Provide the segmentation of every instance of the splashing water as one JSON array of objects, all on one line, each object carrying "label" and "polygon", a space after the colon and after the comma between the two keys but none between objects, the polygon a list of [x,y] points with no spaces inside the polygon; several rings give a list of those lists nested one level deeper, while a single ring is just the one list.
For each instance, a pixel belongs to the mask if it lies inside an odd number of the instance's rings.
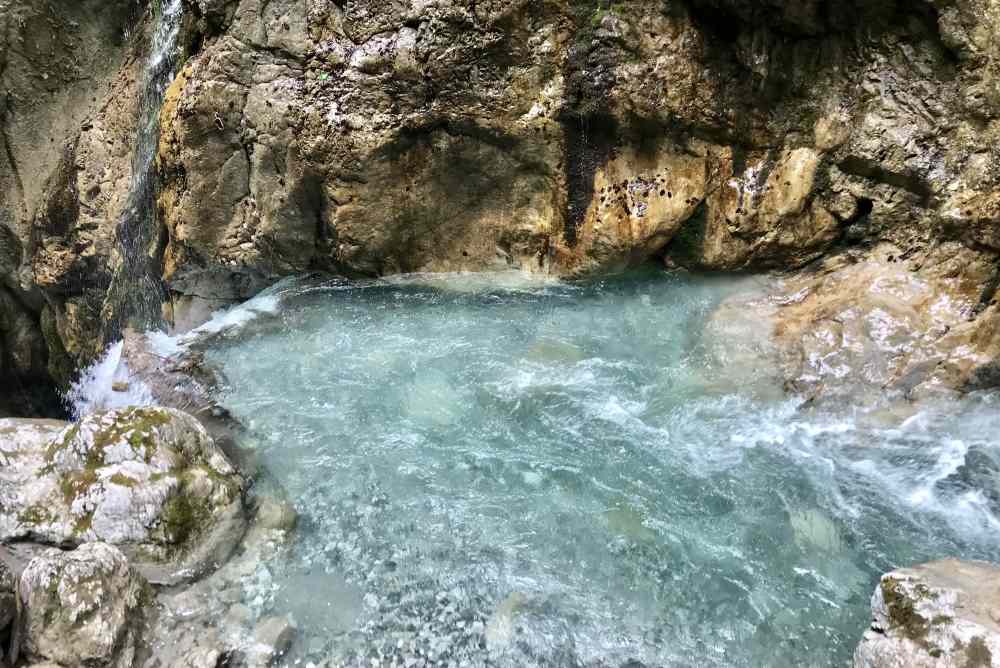
[{"label": "splashing water", "polygon": [[258,614],[290,614],[301,630],[287,665],[658,666],[845,666],[869,619],[869,597],[881,572],[941,556],[1000,559],[1000,540],[995,513],[1000,497],[1000,416],[993,396],[923,406],[919,414],[897,416],[890,411],[809,413],[781,392],[767,345],[770,325],[755,313],[712,312],[726,295],[758,288],[752,281],[684,279],[654,275],[580,285],[480,280],[471,290],[464,275],[353,284],[299,282],[265,294],[274,309],[253,319],[227,314],[242,326],[219,334],[207,354],[231,379],[223,400],[251,429],[247,441],[296,503],[302,518],[292,553],[278,563],[262,563],[244,602]]},{"label": "splashing water", "polygon": [[130,326],[143,330],[162,326],[162,305],[166,296],[159,269],[158,228],[154,169],[159,139],[159,117],[166,89],[174,77],[177,55],[177,42],[182,16],[183,0],[156,0],[152,5],[155,18],[148,57],[144,67],[137,113],[137,133],[132,160],[130,188],[126,205],[116,228],[119,262],[109,288],[104,323],[103,340],[110,343],[120,338],[124,328]]},{"label": "splashing water", "polygon": [[149,388],[132,376],[127,364],[122,360],[123,342],[119,341],[110,346],[103,356],[92,365],[83,371],[64,396],[64,401],[74,419],[79,419],[88,414],[99,411],[132,406],[149,406],[155,403]]}]

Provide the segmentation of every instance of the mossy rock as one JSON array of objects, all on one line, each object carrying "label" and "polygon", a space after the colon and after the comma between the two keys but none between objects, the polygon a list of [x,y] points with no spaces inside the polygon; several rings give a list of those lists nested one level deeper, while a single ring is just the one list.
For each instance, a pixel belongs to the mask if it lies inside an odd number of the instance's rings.
[{"label": "mossy rock", "polygon": [[131,407],[89,415],[41,442],[7,454],[18,464],[0,475],[17,496],[9,506],[23,509],[16,516],[6,517],[0,510],[0,538],[37,540],[62,546],[100,540],[121,547],[141,563],[156,567],[158,581],[171,581],[173,572],[197,570],[202,557],[217,559],[220,548],[213,544],[241,532],[244,522],[243,479],[196,418],[177,410],[148,407]]}]

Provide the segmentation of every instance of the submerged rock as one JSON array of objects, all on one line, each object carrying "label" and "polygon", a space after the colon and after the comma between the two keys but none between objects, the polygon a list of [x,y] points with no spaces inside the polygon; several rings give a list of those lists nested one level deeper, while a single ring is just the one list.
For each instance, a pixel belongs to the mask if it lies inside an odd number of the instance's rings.
[{"label": "submerged rock", "polygon": [[956,560],[945,560],[891,572],[883,576],[872,598],[873,623],[856,650],[854,657],[854,668],[931,668],[1000,666],[1000,568],[984,562],[963,562]]},{"label": "submerged rock", "polygon": [[52,548],[31,561],[21,575],[20,582],[22,655],[30,662],[50,662],[59,666],[89,666],[104,668],[130,668],[134,666],[148,607],[153,601],[152,589],[143,577],[133,568],[120,550],[105,543],[87,543],[70,552]]},{"label": "submerged rock", "polygon": [[169,582],[191,575],[226,557],[245,529],[242,479],[196,418],[176,410],[158,408],[126,408],[87,416],[57,431],[52,424],[0,422],[0,429],[16,435],[0,443],[0,453],[7,465],[0,469],[0,538],[25,539],[63,546],[99,540],[123,547],[143,568],[152,581]]},{"label": "submerged rock", "polygon": [[296,633],[296,627],[285,617],[269,617],[258,622],[253,633],[253,645],[247,650],[242,658],[241,664],[246,668],[266,668],[276,663],[290,648]]},{"label": "submerged rock", "polygon": [[[264,601],[274,594],[274,574],[288,559],[287,552],[295,521],[295,510],[279,499],[267,496],[258,499],[256,515],[241,543],[240,550],[218,569],[185,588],[163,589],[157,599],[159,613],[149,630],[148,640],[151,656],[145,665],[151,668],[167,666],[181,668],[214,668],[220,664],[244,668],[271,665],[273,660],[287,651],[295,636],[294,624],[286,618],[263,616]],[[328,590],[318,591],[314,587],[302,592],[302,598],[328,604]]]},{"label": "submerged rock", "polygon": [[200,351],[177,348],[171,340],[161,334],[151,333],[140,333],[129,329],[124,335],[121,362],[126,365],[129,374],[148,388],[151,395],[157,405],[170,407],[196,415],[210,417],[214,413],[223,412],[212,397],[212,392],[221,383],[218,371],[206,364]]}]

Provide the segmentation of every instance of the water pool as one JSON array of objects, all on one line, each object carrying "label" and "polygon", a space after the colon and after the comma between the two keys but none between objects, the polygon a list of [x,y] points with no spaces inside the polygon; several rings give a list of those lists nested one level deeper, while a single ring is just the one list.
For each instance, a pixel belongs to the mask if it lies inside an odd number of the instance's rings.
[{"label": "water pool", "polygon": [[217,339],[207,353],[228,377],[221,401],[250,428],[247,441],[302,515],[298,532],[287,557],[266,565],[245,598],[259,614],[291,614],[300,635],[286,665],[605,666],[844,666],[868,622],[870,596],[879,575],[891,568],[945,556],[1000,559],[1000,536],[993,510],[1000,497],[1000,412],[992,396],[921,406],[915,411],[808,410],[783,392],[769,355],[770,325],[763,312],[715,309],[726,297],[763,290],[756,280],[682,278],[656,272],[585,284],[544,282],[511,275],[417,277],[361,283],[295,281],[264,294],[272,311]]}]

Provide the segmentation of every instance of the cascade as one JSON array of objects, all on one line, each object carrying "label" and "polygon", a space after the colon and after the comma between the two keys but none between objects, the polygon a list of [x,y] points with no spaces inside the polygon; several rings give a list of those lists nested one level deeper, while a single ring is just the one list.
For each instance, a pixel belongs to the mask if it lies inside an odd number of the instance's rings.
[{"label": "cascade", "polygon": [[116,229],[119,263],[111,282],[104,308],[102,338],[106,345],[116,341],[127,326],[142,330],[163,326],[162,306],[167,293],[160,277],[159,225],[157,220],[155,166],[159,137],[159,116],[166,90],[173,78],[177,59],[177,42],[182,14],[182,0],[155,0],[152,6],[155,23],[147,58],[142,74],[137,112],[137,130],[131,169],[131,179],[127,202]]}]

